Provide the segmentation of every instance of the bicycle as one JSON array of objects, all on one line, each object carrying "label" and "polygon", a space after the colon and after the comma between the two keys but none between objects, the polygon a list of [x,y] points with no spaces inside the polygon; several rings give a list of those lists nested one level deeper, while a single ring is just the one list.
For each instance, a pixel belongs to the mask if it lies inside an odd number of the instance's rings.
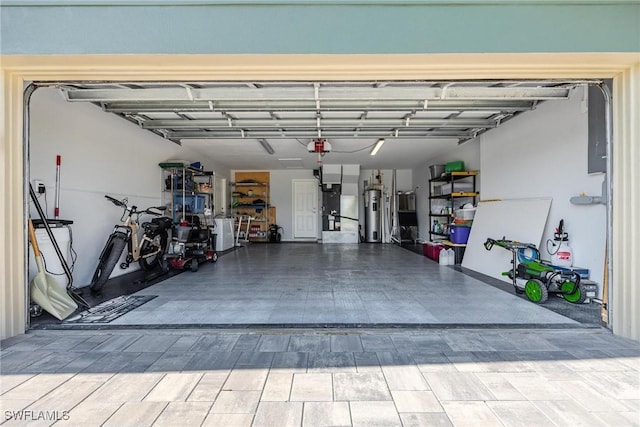
[{"label": "bicycle", "polygon": [[93,276],[90,287],[91,292],[99,293],[109,278],[126,245],[129,250],[126,259],[119,266],[123,269],[128,268],[130,264],[137,261],[143,270],[150,271],[160,264],[166,250],[168,238],[168,231],[172,225],[171,217],[157,217],[148,222],[141,224],[144,232],[139,240],[138,236],[140,216],[144,214],[155,215],[161,215],[166,208],[165,206],[157,207],[150,207],[141,211],[134,205],[129,206],[126,198],[119,200],[105,194],[105,197],[115,205],[125,209],[120,219],[122,224],[116,224],[101,253],[98,264]]}]

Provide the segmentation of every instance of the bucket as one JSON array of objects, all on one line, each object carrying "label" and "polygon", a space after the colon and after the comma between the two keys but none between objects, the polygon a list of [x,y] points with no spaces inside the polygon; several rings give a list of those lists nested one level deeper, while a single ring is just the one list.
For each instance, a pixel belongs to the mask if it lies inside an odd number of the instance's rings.
[{"label": "bucket", "polygon": [[467,227],[456,225],[450,225],[449,229],[450,231],[450,241],[455,244],[466,244],[468,240],[471,228],[472,227]]}]

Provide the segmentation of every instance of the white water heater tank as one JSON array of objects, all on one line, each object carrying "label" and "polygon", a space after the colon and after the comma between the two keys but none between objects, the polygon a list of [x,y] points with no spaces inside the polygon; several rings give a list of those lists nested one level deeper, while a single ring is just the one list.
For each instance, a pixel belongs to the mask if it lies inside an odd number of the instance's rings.
[{"label": "white water heater tank", "polygon": [[382,223],[381,219],[382,209],[381,202],[382,204],[381,190],[377,189],[367,189],[365,192],[365,242],[382,242]]}]

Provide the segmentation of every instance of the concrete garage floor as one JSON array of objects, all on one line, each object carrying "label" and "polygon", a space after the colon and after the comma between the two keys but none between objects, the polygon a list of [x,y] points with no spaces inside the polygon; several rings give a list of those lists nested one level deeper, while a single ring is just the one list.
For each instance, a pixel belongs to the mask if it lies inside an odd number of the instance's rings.
[{"label": "concrete garage floor", "polygon": [[569,327],[578,326],[577,322],[477,280],[449,267],[443,267],[423,257],[394,245],[369,244],[351,245],[328,245],[301,243],[278,244],[253,244],[224,255],[214,264],[203,264],[196,274],[188,271],[142,290],[134,295],[156,295],[155,299],[113,321],[108,325],[227,325],[307,327],[336,326],[502,325]]}]

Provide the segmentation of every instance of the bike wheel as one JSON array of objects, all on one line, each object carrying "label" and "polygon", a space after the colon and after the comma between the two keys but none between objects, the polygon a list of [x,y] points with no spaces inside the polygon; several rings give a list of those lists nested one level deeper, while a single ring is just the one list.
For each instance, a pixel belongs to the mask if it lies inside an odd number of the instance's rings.
[{"label": "bike wheel", "polygon": [[119,260],[122,252],[126,246],[128,238],[125,234],[121,233],[111,235],[103,251],[103,254],[94,273],[90,287],[91,292],[96,293],[100,292]]},{"label": "bike wheel", "polygon": [[[157,267],[164,254],[166,249],[168,236],[165,230],[152,237],[152,242],[145,240],[141,247],[139,264],[142,269],[146,271],[152,270]],[[147,254],[153,253],[159,251],[152,256],[147,256]]]}]

